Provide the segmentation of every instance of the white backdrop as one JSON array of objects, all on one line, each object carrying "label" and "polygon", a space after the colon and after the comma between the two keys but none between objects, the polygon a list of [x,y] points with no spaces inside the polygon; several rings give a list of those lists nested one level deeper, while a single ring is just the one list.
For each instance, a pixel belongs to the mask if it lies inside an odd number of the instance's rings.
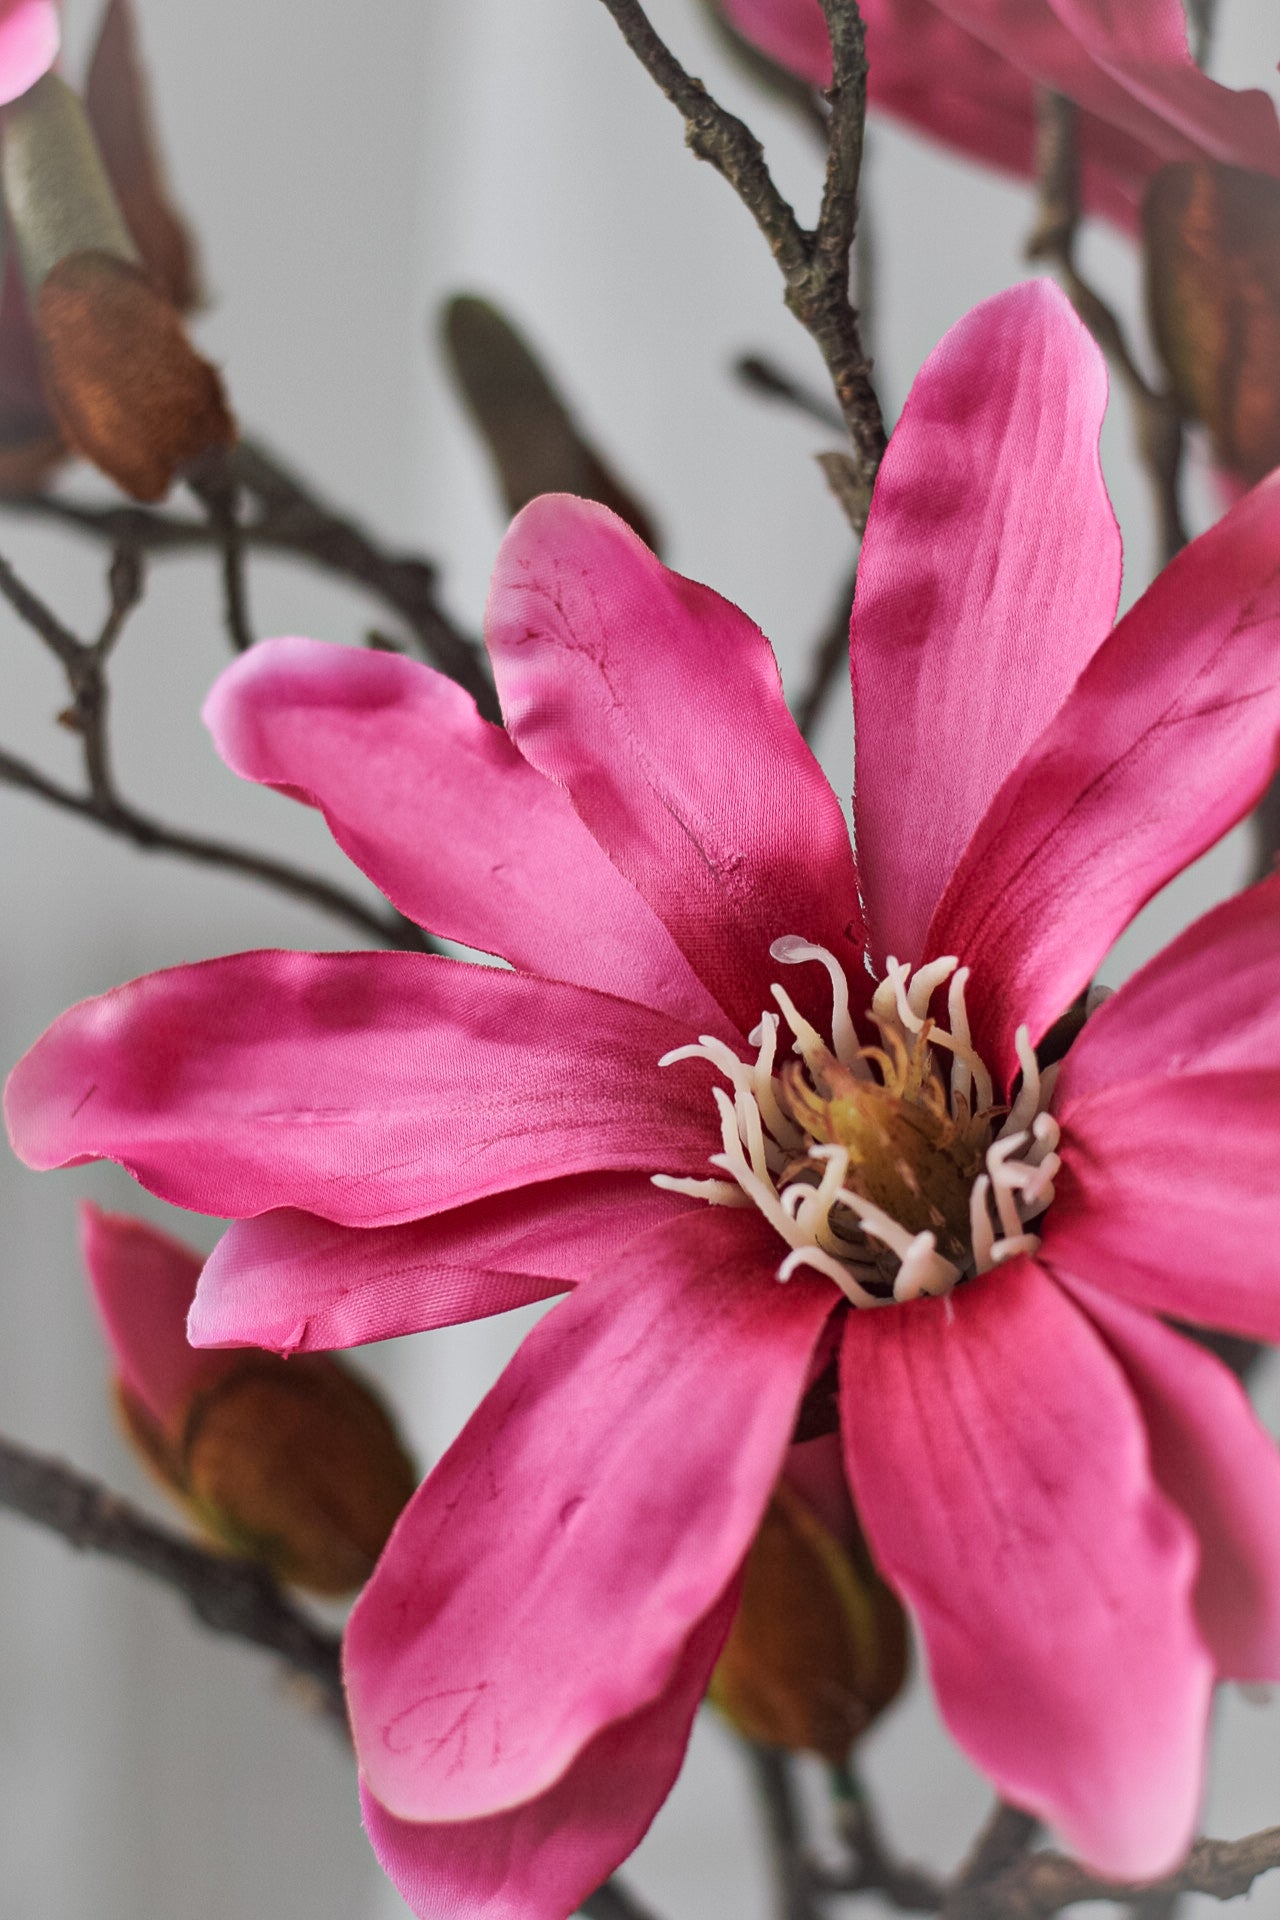
[{"label": "white backdrop", "polygon": [[[772,636],[793,685],[848,561],[846,532],[811,460],[822,431],[737,393],[725,371],[735,352],[758,347],[817,380],[818,360],[782,308],[772,262],[727,188],[683,151],[677,118],[633,63],[595,0],[137,0],[178,190],[203,235],[213,306],[199,327],[244,420],[386,535],[439,557],[458,616],[474,623],[501,526],[486,467],[443,381],[423,317],[461,285],[504,300],[548,352],[591,426],[662,519],[672,562],[743,603]],[[163,1595],[0,1516],[0,1920],[382,1920],[399,1911],[361,1841],[347,1762],[254,1655],[210,1641]],[[63,1005],[147,968],[257,944],[342,945],[340,930],[249,885],[140,855],[28,801],[0,792],[0,1064],[7,1065]],[[76,1263],[73,1206],[80,1195],[165,1216],[111,1168],[37,1177],[0,1158],[0,1426],[151,1499],[112,1430],[102,1393],[103,1361]],[[133,797],[191,825],[207,824],[343,873],[316,820],[222,771],[195,718],[201,696],[226,655],[210,568],[186,560],[160,566],[116,669],[120,773]],[[1018,277],[1028,195],[877,124],[868,173],[879,252],[879,380],[891,408],[940,332],[975,300]],[[686,1777],[637,1860],[633,1878],[673,1920],[764,1920],[766,1909],[736,1757],[712,1725],[700,1728]],[[900,1845],[946,1865],[981,1817],[987,1793],[939,1733],[920,1685],[869,1744]],[[404,1343],[373,1358],[398,1392],[424,1456],[437,1454],[520,1336],[514,1320]],[[1227,1701],[1212,1827],[1235,1832],[1280,1818],[1280,1714]],[[818,176],[812,139],[727,73],[692,0],[653,0],[654,22],[765,134],[782,183],[811,208]],[[31,637],[0,614],[0,738],[70,770],[70,745],[51,724],[60,690]],[[273,563],[253,575],[256,627],[352,639],[384,612],[295,568]],[[100,555],[0,517],[0,546],[71,620],[89,625],[102,597]],[[1111,964],[1112,980],[1240,877],[1238,839],[1155,904]],[[1217,71],[1237,84],[1273,75],[1280,46],[1275,0],[1223,0]],[[1106,461],[1128,540],[1128,594],[1144,584],[1151,560],[1144,499],[1120,402],[1106,434]],[[1136,307],[1134,263],[1118,241],[1090,237],[1093,269]],[[820,742],[836,786],[849,787],[849,725],[842,692]],[[74,72],[94,9],[68,0]],[[1280,1916],[1280,1880],[1255,1895],[1254,1913]]]}]

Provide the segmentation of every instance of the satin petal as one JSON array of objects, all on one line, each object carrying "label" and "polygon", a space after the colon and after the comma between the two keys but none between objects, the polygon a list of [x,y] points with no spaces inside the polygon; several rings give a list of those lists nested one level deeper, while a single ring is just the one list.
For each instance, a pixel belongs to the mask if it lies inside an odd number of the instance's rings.
[{"label": "satin petal", "polygon": [[842,1415],[851,1488],[877,1563],[917,1614],[941,1713],[961,1746],[1007,1798],[1050,1821],[1092,1869],[1120,1878],[1155,1878],[1178,1864],[1193,1836],[1199,1801],[1213,1668],[1191,1613],[1197,1553],[1188,1524],[1153,1482],[1138,1408],[1119,1368],[1087,1321],[1049,1277],[1024,1258],[969,1284],[945,1300],[849,1316],[842,1356]]},{"label": "satin petal", "polygon": [[781,1469],[815,1343],[838,1296],[830,1284],[808,1277],[777,1284],[778,1239],[754,1213],[707,1208],[646,1234],[546,1315],[406,1511],[352,1617],[346,1639],[346,1672],[357,1749],[370,1789],[400,1818],[470,1819],[514,1808],[554,1787],[599,1732],[657,1699],[668,1686],[688,1636],[733,1578]]},{"label": "satin petal", "polygon": [[362,1801],[367,1831],[381,1865],[420,1920],[563,1920],[632,1852],[673,1784],[687,1747],[691,1725],[737,1605],[736,1583],[690,1635],[668,1685],[658,1699],[597,1735],[559,1781],[537,1797],[507,1812],[462,1822],[420,1823],[395,1819],[363,1784]]},{"label": "satin petal", "polygon": [[[616,865],[649,901],[698,975],[744,1034],[772,1004],[768,985],[780,976],[768,948],[780,935],[797,934],[835,952],[857,986],[863,984],[860,912],[849,835],[839,804],[788,712],[768,641],[745,615],[715,593],[666,569],[621,520],[596,503],[557,494],[536,499],[517,516],[497,557],[485,629],[507,723],[525,758],[567,789],[583,820]],[[830,1017],[830,994],[820,969],[799,969],[786,986],[813,1016]]]},{"label": "satin petal", "polygon": [[1153,893],[1224,834],[1253,804],[1272,776],[1280,733],[1280,481],[1280,475],[1260,485],[1165,568],[1096,654],[1053,721],[1004,784],[975,833],[938,907],[926,944],[930,954],[956,953],[974,969],[969,997],[976,1046],[989,1062],[1011,1072],[1015,1027],[1024,1020],[1036,1041],[1088,982],[1120,931]]},{"label": "satin petal", "polygon": [[421,1220],[384,1228],[348,1228],[293,1209],[271,1212],[232,1225],[206,1263],[191,1313],[189,1338],[198,1347],[256,1344],[283,1353],[333,1350],[497,1314],[566,1291],[616,1255],[630,1238],[701,1203],[658,1190],[645,1175],[590,1174],[526,1187]]},{"label": "satin petal", "polygon": [[1240,1382],[1218,1359],[1156,1319],[1066,1275],[1061,1276],[1121,1364],[1143,1415],[1156,1481],[1189,1520],[1201,1544],[1195,1602],[1199,1623],[1222,1677],[1243,1681],[1280,1681],[1280,1449],[1259,1421]]},{"label": "satin petal", "polygon": [[9,0],[0,9],[0,104],[8,103],[27,91],[50,69],[59,51],[60,33],[58,9],[53,0]]},{"label": "satin petal", "polygon": [[1057,1196],[1041,1227],[1044,1258],[1108,1291],[1152,1311],[1268,1341],[1280,1340],[1280,1242],[1276,1230],[1276,1169],[1280,1161],[1280,1070],[1157,1077],[1108,1088],[1074,1102],[1063,1110],[1062,1171],[1055,1183]]},{"label": "satin petal", "polygon": [[193,1396],[211,1384],[227,1367],[223,1357],[195,1352],[186,1337],[186,1320],[201,1268],[201,1255],[136,1217],[107,1213],[87,1201],[80,1206],[81,1253],[118,1379],[163,1428],[182,1423]]},{"label": "satin petal", "polygon": [[233,1218],[288,1206],[360,1227],[410,1220],[540,1180],[598,1169],[702,1175],[718,1140],[703,1074],[663,1074],[657,1060],[690,1031],[660,1014],[576,987],[440,958],[393,953],[301,954],[268,950],[155,973],[64,1013],[13,1070],[6,1091],[6,1116],[18,1156],[40,1169],[113,1158],[160,1196],[190,1209]]},{"label": "satin petal", "polygon": [[1098,442],[1108,389],[1103,359],[1060,290],[1040,279],[985,301],[952,328],[917,376],[880,470],[860,561],[852,625],[856,842],[874,960],[881,965],[888,953],[918,965],[941,950],[923,951],[931,917],[966,845],[1006,777],[1053,718],[1078,675],[1113,627],[1121,576],[1120,537],[1099,464]]},{"label": "satin petal", "polygon": [[203,712],[222,758],[238,773],[320,808],[337,842],[403,914],[438,934],[506,959],[519,969],[609,992],[673,1014],[699,1029],[724,1033],[723,1017],[647,904],[615,869],[577,817],[565,793],[528,766],[504,730],[482,719],[469,695],[444,676],[398,655],[289,637],[260,643],[219,676]]}]

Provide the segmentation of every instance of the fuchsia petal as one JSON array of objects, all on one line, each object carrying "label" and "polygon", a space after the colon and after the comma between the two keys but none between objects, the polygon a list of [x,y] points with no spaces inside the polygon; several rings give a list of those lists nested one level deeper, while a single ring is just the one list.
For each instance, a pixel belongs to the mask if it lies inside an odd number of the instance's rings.
[{"label": "fuchsia petal", "polygon": [[[568,790],[580,815],[614,862],[649,901],[698,975],[745,1034],[772,1003],[768,989],[779,974],[768,947],[779,935],[798,934],[835,951],[853,979],[862,981],[859,906],[849,836],[839,804],[787,711],[773,655],[763,635],[739,610],[708,589],[667,570],[619,518],[593,502],[557,494],[536,499],[517,516],[499,553],[485,622],[507,724],[525,757]],[[803,968],[786,985],[808,1013],[829,1018],[830,996],[820,969]]]},{"label": "fuchsia petal", "polygon": [[336,840],[402,913],[434,932],[506,959],[518,968],[637,1000],[723,1034],[724,1020],[653,912],[610,863],[574,812],[566,795],[525,762],[504,730],[481,719],[470,696],[440,673],[393,654],[292,638],[260,643],[221,674],[203,715],[222,757],[240,775],[277,788],[321,809]]},{"label": "fuchsia petal", "polygon": [[227,1363],[221,1356],[194,1352],[186,1337],[186,1320],[201,1268],[201,1256],[135,1217],[106,1213],[87,1201],[80,1208],[81,1250],[117,1377],[163,1427],[182,1422],[193,1395],[224,1371]]},{"label": "fuchsia petal", "polygon": [[372,1229],[350,1228],[295,1210],[274,1211],[232,1225],[205,1266],[190,1317],[190,1338],[197,1346],[258,1345],[279,1351],[330,1350],[493,1315],[565,1291],[590,1275],[638,1234],[701,1203],[658,1190],[644,1174],[604,1173],[544,1182],[403,1225]]},{"label": "fuchsia petal", "polygon": [[1280,1340],[1280,1240],[1276,1228],[1276,1170],[1280,1163],[1280,1070],[1159,1077],[1108,1088],[1076,1101],[1063,1110],[1062,1173],[1055,1182],[1057,1197],[1039,1228],[1046,1260],[1111,1293],[1157,1312],[1268,1341]]},{"label": "fuchsia petal", "polygon": [[1071,1048],[1063,1064],[1054,1100],[1055,1112],[1064,1113],[1077,1099],[1109,1086],[1160,1076],[1280,1067],[1280,878],[1278,874],[1248,889],[1202,916],[1103,1003]]},{"label": "fuchsia petal", "polygon": [[664,1692],[652,1703],[598,1733],[558,1782],[536,1798],[507,1812],[456,1823],[426,1824],[395,1819],[362,1787],[365,1824],[379,1861],[415,1914],[426,1920],[563,1920],[627,1857],[643,1836],[679,1772],[693,1721],[738,1603],[735,1586],[692,1631]]},{"label": "fuchsia petal", "polygon": [[643,1236],[545,1317],[407,1509],[350,1620],[345,1669],[358,1754],[370,1789],[390,1812],[408,1819],[469,1819],[516,1807],[553,1787],[601,1731],[654,1701],[667,1689],[689,1635],[732,1581],[780,1470],[815,1343],[837,1297],[831,1285],[806,1276],[777,1285],[778,1238],[753,1212],[706,1207]]},{"label": "fuchsia petal", "polygon": [[1087,983],[1120,931],[1155,891],[1226,832],[1255,802],[1275,768],[1280,727],[1280,475],[1263,483],[1166,567],[1086,668],[1060,711],[1006,782],[980,823],[935,914],[926,944],[929,954],[955,953],[973,968],[974,1043],[989,1061],[1011,1071],[1015,1026],[1026,1020],[1034,1043]]},{"label": "fuchsia petal", "polygon": [[[781,67],[818,88],[827,88],[831,81],[831,51],[825,19],[818,0],[721,0],[722,11],[735,30]],[[874,62],[869,60],[869,74],[875,74]]]},{"label": "fuchsia petal", "polygon": [[876,1560],[918,1616],[941,1713],[960,1745],[1011,1801],[1045,1817],[1092,1868],[1121,1879],[1155,1877],[1178,1865],[1194,1833],[1213,1670],[1191,1613],[1197,1554],[1188,1523],[1153,1482],[1138,1408],[1117,1364],[1080,1312],[1032,1262],[1019,1260],[939,1301],[849,1316],[842,1356],[842,1413],[850,1484]]},{"label": "fuchsia petal", "polygon": [[930,919],[963,850],[1003,781],[1058,711],[1077,676],[1112,628],[1120,586],[1121,542],[1098,462],[1098,440],[1107,396],[1102,357],[1059,289],[1044,280],[1024,284],[983,303],[949,331],[914,383],[880,471],[859,567],[852,627],[854,704],[857,728],[855,787],[856,841],[874,959],[881,964],[888,953],[917,965],[945,950],[923,951]]},{"label": "fuchsia petal", "polygon": [[57,6],[53,0],[9,0],[0,9],[0,105],[13,100],[33,86],[52,66],[60,47],[60,30]]},{"label": "fuchsia petal", "polygon": [[1065,1281],[1117,1357],[1142,1412],[1158,1485],[1189,1519],[1200,1541],[1200,1564],[1195,1596],[1197,1617],[1222,1677],[1245,1681],[1280,1681],[1280,1450],[1258,1419],[1240,1382],[1218,1359],[1154,1318],[1064,1276]]},{"label": "fuchsia petal", "polygon": [[599,1169],[702,1175],[718,1140],[703,1076],[664,1074],[656,1064],[664,1051],[689,1040],[689,1029],[659,1014],[587,990],[491,968],[407,953],[303,954],[271,951],[243,954],[149,975],[62,1015],[13,1070],[6,1091],[6,1112],[16,1152],[40,1169],[113,1158],[163,1198],[198,1211],[234,1217],[290,1205],[351,1225],[375,1226],[413,1219],[535,1181]]}]

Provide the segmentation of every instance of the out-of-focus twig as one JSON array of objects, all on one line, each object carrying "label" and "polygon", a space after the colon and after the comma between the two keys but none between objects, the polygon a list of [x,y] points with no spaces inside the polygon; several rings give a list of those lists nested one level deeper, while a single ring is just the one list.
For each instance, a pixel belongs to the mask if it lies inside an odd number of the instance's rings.
[{"label": "out-of-focus twig", "polygon": [[856,570],[839,591],[828,624],[815,647],[807,682],[794,707],[797,726],[805,739],[811,741],[831,692],[848,660],[851,611],[856,578]]},{"label": "out-of-focus twig", "polygon": [[1280,1827],[1273,1827],[1235,1841],[1203,1839],[1195,1844],[1181,1870],[1144,1888],[1094,1875],[1078,1863],[1054,1852],[1031,1852],[983,1886],[965,1890],[947,1902],[943,1910],[946,1920],[1044,1920],[1065,1908],[1084,1901],[1150,1901],[1179,1893],[1200,1893],[1225,1901],[1245,1894],[1260,1875],[1280,1867]]},{"label": "out-of-focus twig", "polygon": [[999,1801],[954,1877],[950,1892],[952,1897],[984,1884],[1009,1867],[1027,1851],[1039,1829],[1039,1822],[1034,1816],[1004,1801]]},{"label": "out-of-focus twig", "polygon": [[775,1920],[822,1920],[817,1887],[811,1870],[801,1814],[793,1776],[791,1756],[785,1750],[744,1741],[757,1790],[773,1877]]},{"label": "out-of-focus twig", "polygon": [[20,757],[0,749],[0,782],[83,818],[145,850],[166,852],[259,880],[338,917],[382,945],[421,951],[433,949],[429,937],[398,914],[377,910],[343,888],[289,864],[218,839],[170,827],[124,800],[116,784],[110,754],[108,660],[126,620],[142,592],[143,568],[140,549],[126,544],[115,552],[109,574],[110,605],[102,627],[95,640],[82,643],[0,557],[0,594],[61,664],[71,698],[62,721],[80,736],[85,790],[65,786]]},{"label": "out-of-focus twig", "polygon": [[815,392],[763,354],[753,353],[740,356],[733,364],[733,372],[742,385],[755,395],[785,404],[824,426],[838,431],[843,428],[843,420],[837,409],[822,395]]},{"label": "out-of-focus twig", "polygon": [[1077,110],[1072,102],[1048,90],[1040,94],[1038,142],[1039,205],[1036,225],[1026,247],[1029,258],[1052,262],[1078,314],[1103,350],[1125,388],[1134,411],[1138,447],[1151,484],[1157,517],[1161,566],[1167,564],[1187,542],[1178,496],[1184,437],[1183,424],[1173,397],[1151,387],[1138,366],[1116,315],[1081,274],[1075,254],[1080,215],[1076,130]]},{"label": "out-of-focus twig", "polygon": [[885,1843],[871,1802],[860,1780],[847,1768],[834,1769],[831,1776],[837,1832],[848,1855],[848,1864],[834,1874],[814,1867],[815,1884],[832,1893],[880,1892],[890,1905],[902,1911],[935,1912],[942,1906],[947,1888],[928,1874],[894,1860]]},{"label": "out-of-focus twig", "polygon": [[863,523],[885,442],[885,430],[849,291],[851,251],[855,240],[866,99],[865,31],[856,0],[821,0],[832,43],[833,63],[826,174],[818,219],[814,229],[805,229],[772,178],[757,136],[710,95],[702,82],[689,74],[656,32],[639,0],[603,0],[635,55],[685,119],[687,145],[722,174],[752,214],[784,279],[786,304],[818,345],[832,380],[860,481]]}]

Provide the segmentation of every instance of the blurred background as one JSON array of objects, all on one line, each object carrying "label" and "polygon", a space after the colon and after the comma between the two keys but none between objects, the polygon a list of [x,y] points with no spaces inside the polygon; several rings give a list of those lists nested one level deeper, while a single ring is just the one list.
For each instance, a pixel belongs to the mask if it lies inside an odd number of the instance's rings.
[{"label": "blurred background", "polygon": [[[498,298],[544,352],[592,433],[662,525],[669,561],[745,606],[774,640],[789,685],[798,688],[850,562],[850,536],[812,458],[832,439],[796,414],[745,395],[729,373],[735,355],[757,349],[821,387],[818,355],[782,307],[778,277],[747,215],[721,181],[684,152],[679,121],[629,55],[599,0],[269,0],[136,0],[173,182],[201,240],[211,301],[196,337],[224,370],[239,419],[383,538],[438,560],[450,609],[474,630],[503,520],[487,464],[442,373],[434,320],[442,298],[462,287]],[[360,1834],[349,1759],[260,1656],[203,1634],[170,1596],[0,1514],[0,1917],[25,1920],[386,1920],[405,1911],[382,1880]],[[0,789],[0,1061],[5,1067],[70,1002],[152,968],[255,945],[341,946],[340,927],[259,887],[135,850]],[[148,1215],[208,1247],[214,1224],[168,1214],[113,1168],[37,1177],[0,1154],[0,1428],[156,1505],[111,1424],[101,1348],[77,1260],[74,1207],[80,1196]],[[200,557],[159,561],[114,669],[118,771],[127,794],[176,823],[205,827],[350,879],[318,820],[224,771],[197,720],[203,693],[228,657],[215,566]],[[1020,277],[1031,195],[875,119],[865,183],[876,253],[874,336],[878,385],[891,415],[941,332],[975,301]],[[744,1772],[730,1742],[705,1715],[681,1784],[628,1873],[668,1920],[765,1920],[769,1899]],[[898,1848],[939,1868],[955,1862],[990,1798],[938,1728],[919,1681],[868,1742],[864,1761]],[[525,1330],[527,1315],[392,1345],[365,1357],[392,1391],[424,1460],[438,1456]],[[652,0],[652,19],[698,73],[762,133],[782,186],[811,214],[820,176],[813,133],[728,67],[694,0]],[[1280,1710],[1223,1699],[1208,1830],[1231,1835],[1280,1820]],[[0,737],[71,777],[73,742],[53,725],[62,688],[31,635],[0,611]],[[289,562],[255,560],[250,582],[254,628],[356,641],[385,611]],[[104,553],[0,512],[0,550],[73,626],[90,631],[104,606]],[[1111,983],[1242,878],[1247,850],[1238,834],[1151,906],[1107,967]],[[1274,85],[1280,35],[1275,0],[1222,0],[1213,72],[1231,84]],[[1154,541],[1124,399],[1114,401],[1103,456],[1126,538],[1128,599],[1150,578]],[[1137,326],[1139,290],[1132,249],[1093,230],[1084,249],[1093,276]],[[849,790],[852,732],[842,683],[818,742],[836,789]],[[79,79],[97,8],[68,0],[68,75]],[[1280,1916],[1280,1875],[1254,1893],[1253,1913]],[[1261,1377],[1263,1412],[1280,1427],[1280,1382]],[[103,486],[78,471],[69,484],[91,496]],[[1209,496],[1193,481],[1197,525]]]}]

